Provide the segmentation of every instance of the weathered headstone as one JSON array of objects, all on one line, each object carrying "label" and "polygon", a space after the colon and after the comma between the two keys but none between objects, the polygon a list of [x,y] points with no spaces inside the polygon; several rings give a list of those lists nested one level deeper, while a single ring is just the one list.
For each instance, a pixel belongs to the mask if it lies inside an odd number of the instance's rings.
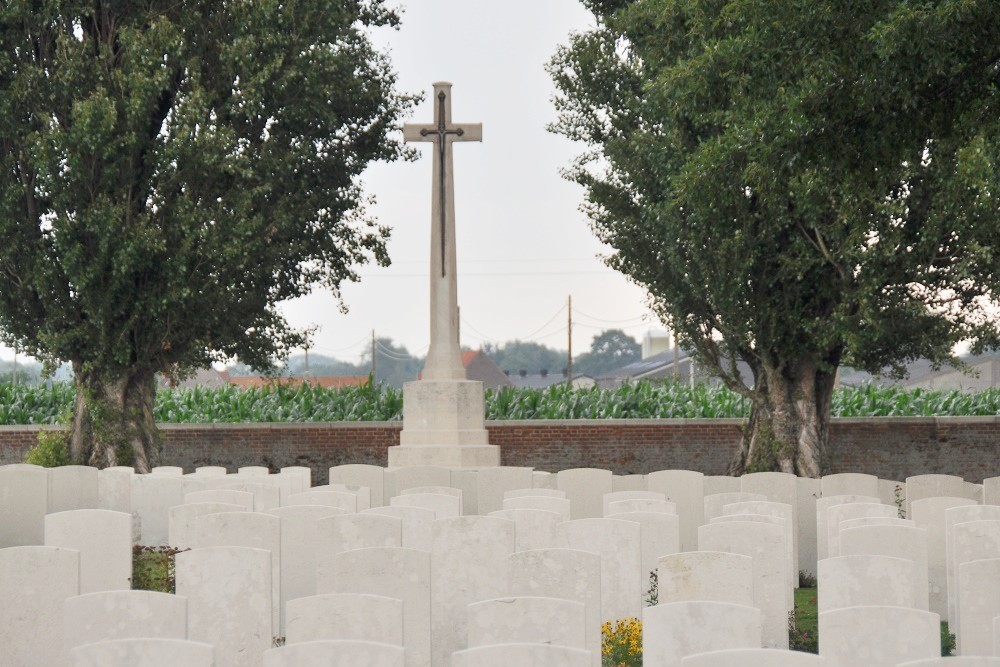
[{"label": "weathered headstone", "polygon": [[131,467],[117,466],[98,470],[98,508],[107,510],[125,512],[131,514],[133,510],[131,497],[132,479],[135,473]]},{"label": "weathered headstone", "polygon": [[799,559],[798,570],[815,575],[818,560],[817,547],[817,515],[816,504],[821,492],[821,480],[801,477],[796,479],[797,501],[797,530],[799,537]]},{"label": "weathered headstone", "polygon": [[989,655],[994,648],[993,627],[993,619],[1000,616],[1000,557],[994,558],[968,561],[960,565],[958,569],[957,588],[960,592],[958,603],[958,617],[960,621],[956,634],[958,653],[962,655]]},{"label": "weathered headstone", "polygon": [[940,656],[940,639],[939,616],[934,613],[915,609],[889,606],[869,606],[865,607],[851,607],[820,613],[818,626],[819,654],[826,658],[828,667],[894,667],[903,662]]},{"label": "weathered headstone", "polygon": [[601,626],[603,619],[601,613],[601,557],[586,551],[563,549],[544,549],[516,553],[508,558],[508,594],[514,596],[542,596],[570,600],[584,604],[586,616],[585,638],[586,646],[590,653],[590,667],[601,667]]},{"label": "weathered headstone", "polygon": [[761,647],[762,625],[761,612],[757,608],[727,603],[699,601],[689,601],[654,605],[643,610],[643,664],[674,667],[686,656],[714,650],[741,648],[757,648]]},{"label": "weathered headstone", "polygon": [[676,515],[657,512],[626,512],[612,515],[612,519],[636,522],[640,524],[640,581],[644,600],[650,587],[649,577],[657,568],[659,558],[670,554],[677,554],[680,550],[679,531],[679,521]]},{"label": "weathered headstone", "polygon": [[664,470],[647,474],[647,490],[663,493],[667,500],[676,503],[680,525],[680,543],[682,551],[692,551],[698,549],[698,527],[705,522],[704,509],[704,475],[699,472],[684,470]]},{"label": "weathered headstone", "polygon": [[62,662],[64,615],[64,602],[79,593],[79,552],[69,549],[40,546],[19,546],[0,549],[0,661],[13,667],[51,667]]},{"label": "weathered headstone", "polygon": [[253,494],[249,492],[230,489],[211,489],[201,491],[191,492],[184,495],[184,504],[207,503],[215,503],[234,504],[243,506],[247,512],[251,512],[255,511]]},{"label": "weathered headstone", "polygon": [[558,598],[521,596],[486,600],[468,605],[468,647],[515,643],[527,643],[557,645],[586,650],[586,638],[585,605],[579,602]]},{"label": "weathered headstone", "polygon": [[824,657],[798,651],[777,651],[773,649],[733,649],[697,654],[685,657],[680,662],[680,667],[825,667],[827,663]]},{"label": "weathered headstone", "polygon": [[703,523],[708,523],[713,519],[723,514],[723,506],[740,502],[761,501],[766,501],[766,497],[764,494],[744,492],[725,492],[704,497],[703,504]]},{"label": "weathered headstone", "polygon": [[431,551],[432,539],[432,527],[436,517],[434,510],[417,507],[392,506],[373,507],[363,512],[365,514],[375,514],[394,517],[402,520],[402,547],[427,551]]},{"label": "weathered headstone", "polygon": [[151,638],[183,640],[187,638],[187,601],[183,596],[144,590],[122,590],[87,594],[68,598],[65,602],[64,612],[63,641],[67,657],[71,649],[85,644],[108,640]]},{"label": "weathered headstone", "polygon": [[193,547],[196,521],[198,517],[209,514],[229,512],[243,512],[247,511],[243,505],[215,502],[202,502],[198,503],[188,503],[170,508],[168,512],[168,544],[177,549],[188,549]]},{"label": "weathered headstone", "polygon": [[347,464],[329,468],[328,477],[330,484],[342,484],[352,486],[362,486],[370,488],[370,501],[372,507],[381,506],[388,503],[388,498],[384,494],[385,487],[384,482],[385,469],[379,466],[363,464]]},{"label": "weathered headstone", "polygon": [[549,667],[587,667],[591,659],[588,651],[568,647],[542,644],[497,644],[486,646],[481,646],[455,652],[451,657],[450,667],[510,667],[514,665],[533,665]]},{"label": "weathered headstone", "polygon": [[916,568],[913,561],[901,558],[873,555],[830,557],[819,562],[817,581],[818,612],[822,612],[851,607],[874,606],[889,606],[917,608],[916,591]]},{"label": "weathered headstone", "polygon": [[433,510],[437,519],[443,519],[461,516],[461,499],[457,496],[435,493],[415,493],[396,496],[390,500],[390,506],[397,507],[415,507]]},{"label": "weathered headstone", "polygon": [[557,513],[566,521],[570,521],[572,514],[570,499],[550,496],[519,495],[505,498],[503,502],[503,509],[532,509],[549,511]]},{"label": "weathered headstone", "polygon": [[574,468],[557,472],[557,488],[565,493],[571,504],[571,519],[598,518],[603,516],[603,495],[611,492],[612,484],[612,474],[610,470],[591,468]]},{"label": "weathered headstone", "polygon": [[606,620],[615,620],[639,616],[642,606],[644,577],[642,573],[641,552],[641,529],[639,524],[630,521],[600,519],[579,519],[559,524],[555,530],[560,547],[592,552],[602,557],[602,617]]},{"label": "weathered headstone", "polygon": [[232,546],[195,549],[177,554],[175,559],[176,593],[188,599],[188,639],[215,645],[216,667],[259,667],[262,663],[262,655],[272,644],[272,610],[271,553],[266,550]]},{"label": "weathered headstone", "polygon": [[816,543],[818,559],[823,559],[829,556],[829,527],[828,516],[829,508],[838,505],[852,503],[869,503],[878,504],[879,500],[877,496],[845,495],[830,496],[824,495],[816,500],[816,514],[815,518],[817,539]]},{"label": "weathered headstone", "polygon": [[180,665],[187,667],[216,667],[221,664],[215,661],[215,648],[207,643],[175,639],[149,638],[111,640],[82,645],[71,650],[71,667],[176,667]]},{"label": "weathered headstone", "polygon": [[946,547],[944,517],[946,510],[955,507],[976,504],[967,498],[948,497],[924,498],[912,502],[907,517],[913,520],[917,526],[927,530],[928,550],[929,610],[947,620],[948,611],[947,573]]},{"label": "weathered headstone", "polygon": [[552,548],[557,547],[556,526],[564,520],[562,516],[556,513],[543,510],[521,509],[513,510],[509,509],[492,512],[488,515],[499,518],[513,521],[515,525],[516,551],[526,551],[536,549]]},{"label": "weathered headstone", "polygon": [[430,626],[431,622],[430,585],[430,553],[411,549],[386,547],[357,550],[336,554],[329,579],[317,576],[317,593],[363,593],[381,595],[403,600],[403,644],[406,650],[406,667],[426,667],[431,664]]},{"label": "weathered headstone", "polygon": [[[664,494],[660,493],[642,490],[632,490],[630,491],[615,491],[605,494],[602,501],[603,509],[601,516],[605,517],[609,516],[609,510],[610,504],[617,501],[634,500],[650,500],[667,502]],[[676,515],[676,505],[673,503],[674,513]]]},{"label": "weathered headstone", "polygon": [[856,527],[845,527],[849,522],[843,522],[840,537],[842,556],[867,555],[876,555],[906,558],[914,562],[915,570],[915,608],[928,610],[929,599],[927,569],[927,539],[926,530],[912,525],[860,525]]},{"label": "weathered headstone", "polygon": [[168,511],[170,507],[184,504],[185,490],[184,478],[149,474],[137,474],[132,477],[132,506],[140,521],[141,535],[140,543],[146,546],[167,546],[169,533]]},{"label": "weathered headstone", "polygon": [[953,631],[957,630],[958,622],[958,615],[957,610],[959,594],[958,589],[958,572],[954,550],[954,526],[961,523],[988,520],[1000,520],[1000,506],[980,505],[967,505],[947,509],[944,514],[946,575],[948,584],[948,619]]},{"label": "weathered headstone", "polygon": [[44,544],[44,518],[47,512],[48,496],[48,470],[38,466],[20,465],[0,466],[0,548],[21,546],[40,545]]},{"label": "weathered headstone", "polygon": [[55,467],[49,469],[48,504],[48,512],[52,513],[80,509],[99,509],[98,488],[98,472],[96,468],[88,466],[68,465]]},{"label": "weathered headstone", "polygon": [[403,647],[403,602],[399,599],[369,594],[342,593],[309,596],[288,601],[287,613],[286,645],[320,640],[353,640],[377,642]]},{"label": "weathered headstone", "polygon": [[880,503],[871,503],[861,502],[859,503],[844,503],[828,507],[826,519],[827,527],[827,557],[835,557],[840,555],[840,537],[841,522],[861,518],[898,518],[897,510],[894,506],[884,505]]},{"label": "weathered headstone", "polygon": [[691,601],[708,601],[723,602],[754,607],[753,557],[729,552],[708,551],[691,551],[660,557],[658,564],[658,604]]},{"label": "weathered headstone", "polygon": [[878,478],[873,475],[858,473],[840,473],[826,475],[821,478],[821,498],[845,495],[879,497]]},{"label": "weathered headstone", "polygon": [[334,507],[350,513],[358,512],[358,497],[352,493],[328,490],[311,489],[304,492],[289,495],[283,506],[310,505],[316,505]]},{"label": "weathered headstone", "polygon": [[263,667],[359,667],[403,667],[405,663],[403,648],[392,644],[349,640],[322,640],[292,644],[266,651],[263,657]]},{"label": "weathered headstone", "polygon": [[81,594],[113,590],[129,590],[132,576],[132,518],[130,514],[96,509],[81,509],[50,514],[45,517],[45,546],[72,549],[79,552],[79,589]]}]

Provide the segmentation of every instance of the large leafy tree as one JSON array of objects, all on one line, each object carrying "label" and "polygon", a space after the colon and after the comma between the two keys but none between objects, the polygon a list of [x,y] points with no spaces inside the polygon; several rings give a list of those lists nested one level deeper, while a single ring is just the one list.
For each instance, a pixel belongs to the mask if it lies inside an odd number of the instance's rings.
[{"label": "large leafy tree", "polygon": [[578,356],[574,361],[574,373],[580,375],[598,376],[639,360],[641,356],[641,345],[621,329],[608,329],[593,337],[589,351]]},{"label": "large leafy tree", "polygon": [[155,373],[178,373],[233,355],[259,368],[304,342],[302,333],[291,329],[275,305],[320,285],[334,291],[366,260],[387,261],[384,242],[388,232],[365,216],[359,175],[370,161],[398,158],[402,147],[388,134],[414,100],[397,92],[388,57],[374,49],[367,34],[371,27],[396,24],[398,17],[378,0],[221,1],[217,0],[8,0],[0,8],[0,324],[7,341],[40,358],[72,361],[78,390],[70,450],[74,461],[102,465],[131,461],[142,471],[155,464],[159,447],[152,414]]},{"label": "large leafy tree", "polygon": [[[992,0],[867,0],[860,2],[765,0],[583,0],[596,17],[596,28],[574,36],[549,65],[559,90],[556,131],[590,146],[568,173],[585,188],[594,233],[613,248],[608,263],[647,289],[652,307],[729,387],[752,399],[752,412],[731,471],[780,470],[814,477],[822,473],[836,370],[843,361],[868,370],[899,369],[902,362],[921,356],[945,364],[958,340],[971,340],[975,349],[996,343],[997,234],[1000,229],[998,162],[1000,155],[1000,5]],[[740,382],[736,361],[748,363],[755,379],[752,389]]]}]

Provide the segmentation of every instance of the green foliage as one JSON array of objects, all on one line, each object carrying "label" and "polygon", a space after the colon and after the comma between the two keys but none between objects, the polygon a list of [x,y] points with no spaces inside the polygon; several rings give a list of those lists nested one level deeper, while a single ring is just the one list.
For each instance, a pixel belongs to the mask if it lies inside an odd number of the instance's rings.
[{"label": "green foliage", "polygon": [[[402,391],[383,385],[327,389],[305,385],[278,386],[245,390],[235,387],[161,390],[156,396],[155,419],[164,423],[196,423],[388,421],[402,419]],[[573,389],[561,384],[544,389],[504,389],[486,391],[486,418],[493,420],[546,419],[667,418],[745,418],[749,413],[749,401],[726,388],[702,385],[637,383],[614,389]],[[861,389],[842,388],[834,394],[834,416],[852,417],[919,416],[971,416],[1000,415],[1000,389],[973,394],[945,391],[909,390],[869,386]],[[68,384],[56,384],[51,387],[0,387],[0,425],[27,424],[61,424],[74,399],[73,386]]]},{"label": "green foliage", "polygon": [[134,545],[132,558],[133,572],[130,586],[134,590],[145,590],[175,594],[175,555],[183,550],[167,546],[163,547],[150,547],[138,545]]},{"label": "green foliage", "polygon": [[[583,0],[594,16],[593,29],[572,36],[551,62],[559,119],[552,130],[586,146],[566,174],[586,189],[586,209],[597,237],[614,249],[607,262],[649,292],[651,307],[708,369],[745,395],[756,391],[758,406],[792,386],[816,388],[814,428],[829,412],[825,391],[840,360],[872,372],[918,358],[947,363],[954,343],[970,339],[978,350],[999,342],[992,302],[1000,292],[996,224],[1000,201],[1000,99],[996,83],[1000,38],[1000,5],[992,0],[874,0],[865,3],[767,2],[739,0]],[[754,391],[741,387],[734,360],[745,360],[756,379]],[[805,424],[773,431],[785,439]]]},{"label": "green foliage", "polygon": [[339,296],[341,282],[357,280],[357,266],[374,260],[385,265],[388,230],[369,219],[360,175],[372,161],[397,159],[406,153],[391,131],[413,105],[413,98],[399,93],[389,59],[372,46],[370,30],[399,23],[397,15],[379,0],[220,3],[213,0],[94,3],[77,0],[17,0],[0,4],[0,239],[0,332],[7,343],[38,359],[72,361],[76,372],[109,384],[145,373],[179,373],[233,356],[260,368],[304,343],[305,333],[291,329],[276,305],[322,286]]},{"label": "green foliage", "polygon": [[602,667],[642,667],[642,621],[634,617],[623,618],[612,624],[611,620],[602,624]]},{"label": "green foliage", "polygon": [[567,351],[555,350],[537,342],[515,340],[500,344],[485,343],[481,350],[494,361],[500,369],[516,373],[522,369],[531,374],[539,373],[542,369],[552,372],[560,371],[567,366]]},{"label": "green foliage", "polygon": [[654,606],[658,604],[658,572],[654,570],[649,573],[649,586],[644,597],[645,606]]},{"label": "green foliage", "polygon": [[941,655],[944,657],[949,657],[953,655],[957,646],[955,634],[950,632],[948,622],[943,620],[941,623]]},{"label": "green foliage", "polygon": [[815,588],[800,588],[795,590],[794,598],[795,602],[795,610],[789,614],[789,650],[818,653],[818,615],[817,596]]},{"label": "green foliage", "polygon": [[37,444],[26,452],[23,462],[49,468],[69,465],[70,461],[67,435],[65,431],[59,430],[41,430],[37,436]]},{"label": "green foliage", "polygon": [[597,377],[633,362],[641,359],[641,345],[623,331],[619,329],[605,330],[593,338],[590,351],[578,356],[574,361],[574,375],[588,375],[592,377]]}]

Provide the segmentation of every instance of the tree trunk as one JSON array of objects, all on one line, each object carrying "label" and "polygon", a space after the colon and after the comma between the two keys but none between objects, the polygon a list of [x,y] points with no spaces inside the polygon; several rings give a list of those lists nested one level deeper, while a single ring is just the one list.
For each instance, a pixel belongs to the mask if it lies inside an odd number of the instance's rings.
[{"label": "tree trunk", "polygon": [[779,367],[764,367],[764,377],[755,389],[748,423],[744,430],[738,450],[728,470],[728,474],[737,475],[751,472],[778,471],[805,477],[819,478],[822,474],[828,440],[830,413],[837,363],[824,364],[833,371],[824,370],[813,360],[796,360]]},{"label": "tree trunk", "polygon": [[71,460],[75,463],[101,468],[118,465],[132,465],[139,473],[145,473],[158,464],[161,442],[153,415],[155,392],[155,374],[148,371],[138,371],[122,376],[110,377],[81,371],[80,364],[74,363],[77,391],[70,443]]}]

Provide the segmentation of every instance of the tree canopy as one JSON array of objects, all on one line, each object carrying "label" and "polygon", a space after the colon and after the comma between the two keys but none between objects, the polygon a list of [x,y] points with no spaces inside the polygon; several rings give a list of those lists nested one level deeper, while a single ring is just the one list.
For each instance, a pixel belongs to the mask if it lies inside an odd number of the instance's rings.
[{"label": "tree canopy", "polygon": [[589,351],[578,356],[574,361],[574,375],[585,375],[596,377],[622,367],[641,358],[641,345],[621,329],[612,329],[603,331],[593,337]]},{"label": "tree canopy", "polygon": [[[586,189],[586,205],[595,234],[614,249],[607,262],[647,290],[652,308],[727,386],[751,398],[754,411],[731,470],[781,470],[814,476],[821,474],[835,371],[842,361],[873,372],[920,357],[947,363],[954,343],[968,339],[976,350],[996,344],[997,253],[1000,138],[1000,6],[990,0],[873,0],[862,3],[790,2],[767,0],[584,0],[597,19],[595,29],[573,36],[549,64],[559,92],[554,130],[589,147],[567,174]],[[748,362],[756,381],[752,390],[741,385],[734,365],[738,358]]]},{"label": "tree canopy", "polygon": [[388,57],[373,48],[367,29],[399,22],[380,0],[302,0],[295,2],[95,2],[91,0],[11,0],[0,7],[0,239],[0,324],[5,340],[39,359],[72,361],[80,392],[73,442],[75,459],[106,464],[117,460],[111,445],[93,450],[87,436],[99,422],[120,421],[127,432],[115,440],[144,467],[154,448],[150,432],[152,379],[155,372],[175,373],[233,356],[260,367],[303,343],[302,333],[291,330],[275,304],[321,286],[338,294],[341,281],[358,279],[354,267],[371,260],[386,263],[385,240],[389,233],[364,214],[366,199],[358,176],[371,161],[400,158],[403,148],[390,134],[414,100],[398,92]]}]

